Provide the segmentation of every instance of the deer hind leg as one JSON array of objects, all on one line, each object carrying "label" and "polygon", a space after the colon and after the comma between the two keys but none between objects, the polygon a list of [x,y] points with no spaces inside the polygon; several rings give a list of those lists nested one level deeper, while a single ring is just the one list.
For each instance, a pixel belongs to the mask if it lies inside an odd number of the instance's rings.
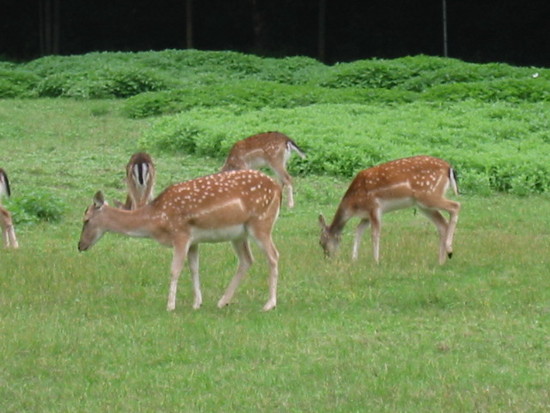
[{"label": "deer hind leg", "polygon": [[276,306],[277,287],[278,277],[278,264],[279,254],[270,236],[262,243],[263,247],[262,248],[266,254],[270,270],[269,283],[269,298],[263,308],[263,311],[268,311],[272,309]]},{"label": "deer hind leg", "polygon": [[189,249],[187,256],[188,258],[188,264],[190,269],[194,294],[194,300],[193,309],[198,310],[202,304],[202,296],[200,283],[199,268],[199,260],[198,245],[192,245]]},{"label": "deer hind leg", "polygon": [[238,266],[235,274],[223,295],[218,302],[217,307],[221,308],[229,304],[237,288],[249,269],[253,262],[253,258],[250,250],[250,246],[247,239],[244,239],[232,241],[232,244],[238,259]]},{"label": "deer hind leg", "polygon": [[273,165],[272,168],[280,180],[282,185],[286,192],[287,198],[288,208],[294,208],[293,188],[293,184],[291,176],[287,173],[286,167],[284,163],[280,165]]},{"label": "deer hind leg", "polygon": [[264,227],[262,228],[256,227],[252,234],[255,240],[266,256],[270,271],[268,284],[269,288],[269,299],[263,307],[263,311],[268,311],[274,308],[277,303],[277,298],[278,266],[279,253],[271,237],[271,231],[274,221],[273,222],[260,224]]},{"label": "deer hind leg", "polygon": [[[437,200],[433,200],[429,203],[423,203],[423,209],[429,210],[433,210],[437,209],[447,211],[450,216],[448,223],[446,223],[446,230],[444,242],[444,246],[446,254],[450,258],[453,252],[452,244],[460,210],[460,203],[446,199],[447,198],[442,198]],[[447,222],[442,218],[444,222]],[[440,263],[442,261],[440,257]],[[438,224],[434,222],[437,226]]]},{"label": "deer hind leg", "polygon": [[459,214],[461,206],[459,202],[446,200],[448,204],[444,209],[449,212],[450,216],[447,233],[446,240],[446,247],[450,258],[452,254],[452,245],[453,241]]},{"label": "deer hind leg", "polygon": [[420,208],[420,211],[428,218],[433,222],[437,229],[440,237],[439,259],[439,263],[442,264],[446,261],[447,255],[451,258],[452,252],[452,248],[450,251],[447,247],[446,241],[448,232],[448,223],[439,211],[425,208]]},{"label": "deer hind leg", "polygon": [[359,255],[359,251],[361,242],[364,232],[369,225],[370,225],[370,221],[367,219],[362,219],[356,229],[356,232],[353,247],[352,256],[352,260],[357,260]]},{"label": "deer hind leg", "polygon": [[178,280],[180,275],[183,268],[183,264],[186,258],[187,252],[189,247],[187,242],[181,242],[174,245],[174,249],[172,262],[171,267],[171,280],[170,284],[168,300],[167,305],[167,310],[171,311],[175,310],[176,304],[176,297]]}]

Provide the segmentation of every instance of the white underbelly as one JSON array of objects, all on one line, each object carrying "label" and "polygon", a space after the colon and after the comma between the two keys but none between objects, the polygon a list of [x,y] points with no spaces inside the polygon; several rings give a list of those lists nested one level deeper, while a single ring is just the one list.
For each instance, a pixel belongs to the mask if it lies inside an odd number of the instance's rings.
[{"label": "white underbelly", "polygon": [[415,204],[414,198],[410,197],[403,197],[405,198],[389,199],[383,199],[379,200],[379,203],[382,213],[389,212],[401,209],[409,208]]},{"label": "white underbelly", "polygon": [[246,161],[250,169],[259,169],[269,165],[268,164],[263,157],[252,157],[254,158],[250,158]]},{"label": "white underbelly", "polygon": [[192,244],[195,244],[205,242],[212,243],[219,242],[223,242],[235,239],[240,238],[245,234],[245,228],[242,224],[240,225],[230,226],[221,228],[211,229],[207,229],[194,227],[191,231]]}]

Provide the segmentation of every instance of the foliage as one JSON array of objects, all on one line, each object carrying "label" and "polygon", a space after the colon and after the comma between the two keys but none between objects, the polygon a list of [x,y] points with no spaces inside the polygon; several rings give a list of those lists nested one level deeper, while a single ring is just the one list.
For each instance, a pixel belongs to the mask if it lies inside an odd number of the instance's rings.
[{"label": "foliage", "polygon": [[441,101],[445,99],[449,101],[455,101],[472,99],[480,101],[489,102],[507,101],[508,102],[550,102],[550,80],[546,79],[530,78],[524,79],[503,79],[491,81],[465,83],[445,84],[433,87],[423,95],[424,99],[432,101]]},{"label": "foliage", "polygon": [[[199,88],[198,93],[206,93],[209,85],[217,96],[226,84],[231,93],[246,94],[250,89],[249,81],[261,82],[255,86],[273,87],[277,85],[294,86],[310,86],[313,103],[348,103],[346,94],[336,94],[329,96],[335,89],[399,90],[403,92],[417,92],[416,98],[422,98],[421,93],[428,92],[431,99],[445,100],[445,88],[433,93],[429,93],[432,88],[457,84],[480,86],[485,82],[493,82],[495,90],[502,86],[514,87],[513,80],[524,81],[534,76],[546,82],[550,76],[548,69],[520,68],[498,63],[480,65],[463,62],[459,60],[425,56],[410,56],[397,59],[369,59],[328,66],[308,57],[290,57],[282,59],[267,58],[227,51],[168,50],[159,52],[121,53],[91,53],[80,56],[49,56],[23,64],[2,64],[0,68],[8,85],[2,88],[10,91],[10,96],[24,96],[32,92],[44,96],[57,96],[87,98],[110,97],[122,98],[150,91],[163,90],[175,91],[173,95],[163,95],[159,98],[173,109],[186,110],[188,106],[182,104],[181,97]],[[15,86],[17,76],[31,76],[19,93]],[[303,101],[291,98],[288,104],[304,105]],[[505,93],[492,98],[507,99]],[[155,115],[154,111],[139,116]],[[295,94],[305,90],[296,89]],[[519,98],[516,92],[512,97]],[[317,98],[321,92],[322,99]]]},{"label": "foliage", "polygon": [[[518,194],[549,192],[548,131],[547,103],[550,99],[550,70],[541,68],[525,68],[496,63],[479,65],[451,59],[419,55],[393,59],[369,59],[327,66],[311,58],[297,57],[274,59],[227,51],[167,50],[160,52],[123,53],[91,53],[81,56],[49,56],[23,64],[1,63],[0,69],[5,75],[0,82],[0,90],[6,97],[19,96],[73,97],[84,99],[111,98],[121,99],[122,114],[134,119],[174,115],[152,122],[152,128],[145,131],[140,140],[142,148],[173,153],[185,153],[221,159],[235,140],[266,130],[280,130],[291,135],[311,152],[306,160],[293,160],[291,167],[294,174],[327,174],[350,177],[360,169],[392,158],[420,153],[432,154],[452,161],[462,173],[462,185],[470,191],[481,193],[500,191]],[[14,135],[13,131],[0,127],[0,134]]]},{"label": "foliage", "polygon": [[470,102],[433,105],[417,102],[412,104],[391,106],[369,105],[311,105],[303,108],[283,109],[265,109],[241,112],[239,106],[205,110],[196,110],[160,119],[145,132],[140,142],[141,146],[153,150],[166,150],[221,158],[235,141],[253,134],[269,130],[278,130],[291,136],[309,154],[305,160],[295,159],[289,164],[293,174],[330,174],[351,177],[361,169],[386,160],[418,154],[429,154],[449,160],[461,174],[461,184],[466,191],[480,193],[492,191],[520,194],[550,192],[550,143],[550,121],[545,115],[548,109],[547,104],[522,104],[520,109],[516,105],[504,103],[487,105]]},{"label": "foliage", "polygon": [[39,77],[33,73],[23,70],[3,69],[0,65],[0,98],[29,97],[33,96],[33,89],[38,81]]},{"label": "foliage", "polygon": [[39,189],[35,189],[23,195],[13,197],[5,201],[8,210],[12,213],[12,217],[16,225],[27,224],[33,224],[42,221],[52,223],[57,223],[62,219],[64,212],[64,207],[61,201],[48,192]]},{"label": "foliage", "polygon": [[129,69],[120,69],[116,70],[105,70],[94,72],[64,72],[50,75],[37,84],[36,90],[39,97],[63,97],[86,98],[123,98],[154,90],[159,90],[165,88],[165,84],[163,80],[152,71],[148,71]]},{"label": "foliage", "polygon": [[290,108],[307,106],[318,103],[367,103],[371,102],[388,103],[409,102],[414,100],[414,94],[406,91],[393,91],[377,89],[361,89],[349,88],[332,91],[322,87],[301,85],[294,86],[265,81],[247,80],[238,82],[224,83],[218,85],[198,86],[170,91],[141,94],[126,101],[123,110],[126,115],[133,118],[139,118],[179,112],[201,107],[208,108],[232,106],[239,107],[240,111],[253,110],[264,108]]}]

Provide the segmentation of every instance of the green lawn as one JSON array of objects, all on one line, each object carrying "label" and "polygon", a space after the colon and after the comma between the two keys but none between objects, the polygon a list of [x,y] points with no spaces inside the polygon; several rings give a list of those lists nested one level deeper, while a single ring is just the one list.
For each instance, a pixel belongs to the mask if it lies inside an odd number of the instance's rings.
[{"label": "green lawn", "polygon": [[[215,306],[231,277],[236,264],[230,244],[202,245],[201,259],[204,305],[198,312],[191,309],[192,294],[187,267],[181,279],[176,312],[165,312],[171,251],[149,240],[128,239],[109,234],[87,253],[76,252],[82,214],[97,189],[103,189],[108,199],[124,199],[123,168],[151,121],[130,120],[119,115],[120,101],[32,100],[0,100],[0,121],[3,129],[1,166],[9,172],[15,197],[49,193],[65,206],[61,222],[18,225],[19,251],[0,249],[0,410],[4,412],[41,411],[146,411],[387,412],[479,411],[484,412],[542,412],[550,410],[550,253],[549,196],[461,195],[462,210],[455,239],[454,258],[443,266],[437,265],[438,244],[435,228],[420,214],[407,210],[385,215],[381,246],[381,265],[374,265],[367,233],[358,262],[350,262],[353,224],[346,229],[338,258],[326,261],[318,244],[317,214],[331,217],[350,180],[326,176],[305,176],[296,178],[296,209],[283,208],[273,236],[281,254],[278,307],[269,313],[260,312],[267,295],[267,267],[259,250],[254,248],[256,262],[229,307],[220,310]],[[157,165],[158,191],[167,184],[216,171],[220,160],[160,152],[152,154]]]}]

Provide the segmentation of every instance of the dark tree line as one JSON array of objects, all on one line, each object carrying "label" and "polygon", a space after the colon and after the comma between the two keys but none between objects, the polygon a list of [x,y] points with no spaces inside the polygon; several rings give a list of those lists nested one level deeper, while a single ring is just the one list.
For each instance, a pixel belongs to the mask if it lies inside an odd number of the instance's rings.
[{"label": "dark tree line", "polygon": [[500,61],[523,65],[550,65],[550,33],[548,21],[550,4],[547,0],[428,0],[421,2],[409,0],[183,0],[70,0],[5,0],[0,15],[0,56],[9,59],[28,59],[51,54],[78,54],[93,51],[131,51],[191,48],[210,50],[234,50],[272,56],[305,55],[318,58],[329,63],[373,57],[387,58],[417,54],[444,55],[447,51],[449,56],[477,62]]}]

